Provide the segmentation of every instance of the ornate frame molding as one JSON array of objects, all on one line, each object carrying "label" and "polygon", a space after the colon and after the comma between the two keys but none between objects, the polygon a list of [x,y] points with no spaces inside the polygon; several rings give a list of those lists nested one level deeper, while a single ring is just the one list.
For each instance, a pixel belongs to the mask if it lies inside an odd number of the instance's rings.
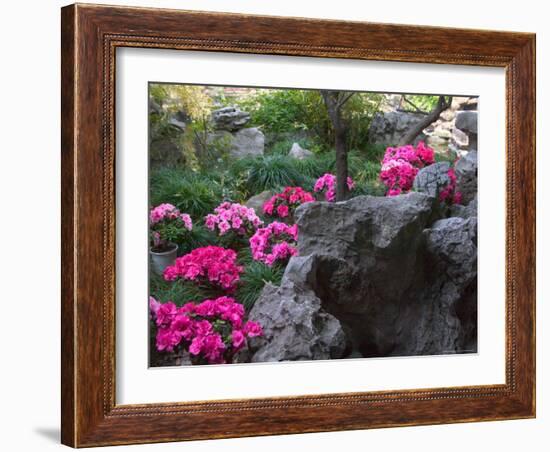
[{"label": "ornate frame molding", "polygon": [[[62,442],[73,447],[291,433],[534,417],[535,411],[535,37],[531,34],[435,28],[427,35],[423,27],[134,8],[83,5],[78,4],[62,8],[62,357]],[[254,399],[121,406],[115,404],[115,133],[115,68],[117,47],[140,47],[288,55],[506,67],[507,142],[506,157],[506,384],[498,385]]]}]

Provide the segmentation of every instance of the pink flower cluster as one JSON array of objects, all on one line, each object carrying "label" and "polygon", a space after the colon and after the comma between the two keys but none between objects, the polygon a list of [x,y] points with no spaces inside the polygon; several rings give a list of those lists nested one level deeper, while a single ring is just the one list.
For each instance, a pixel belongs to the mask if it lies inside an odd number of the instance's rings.
[{"label": "pink flower cluster", "polygon": [[263,206],[263,212],[268,215],[282,218],[286,218],[290,216],[298,206],[304,203],[310,202],[315,200],[312,194],[306,191],[301,187],[290,187],[286,186],[282,193],[278,193],[271,197]]},{"label": "pink flower cluster", "polygon": [[457,178],[454,169],[450,168],[447,173],[450,180],[449,184],[439,193],[439,198],[440,202],[445,202],[449,204],[459,204],[462,199],[462,195],[460,191],[456,191],[456,186]]},{"label": "pink flower cluster", "polygon": [[240,235],[245,235],[250,234],[263,224],[253,209],[237,203],[224,202],[215,209],[214,214],[208,214],[205,218],[205,226],[209,229],[213,231],[217,228],[220,236],[225,234],[231,230]]},{"label": "pink flower cluster", "polygon": [[[330,173],[326,173],[318,179],[315,183],[314,188],[314,192],[321,192],[325,189],[325,199],[330,202],[335,201],[336,195],[336,187],[335,189],[336,181],[336,176]],[[355,184],[351,177],[347,177],[347,185],[349,191],[353,190]]]},{"label": "pink flower cluster", "polygon": [[199,284],[208,284],[230,291],[234,290],[244,268],[236,263],[237,255],[234,250],[215,246],[208,246],[195,249],[189,253],[176,259],[174,265],[167,267],[164,271],[164,279],[168,281],[173,281],[179,278],[187,280],[193,281]]},{"label": "pink flower cluster", "polygon": [[266,227],[258,229],[254,235],[250,239],[251,252],[254,260],[260,261],[271,267],[277,261],[283,261],[298,253],[296,246],[298,231],[296,224],[291,226],[280,222],[273,222]]},{"label": "pink flower cluster", "polygon": [[387,196],[395,196],[407,192],[412,188],[414,180],[419,170],[424,167],[434,163],[434,151],[423,143],[425,142],[419,142],[417,146],[408,145],[395,148],[387,147],[382,163],[380,179],[388,188]]},{"label": "pink flower cluster", "polygon": [[197,304],[190,302],[179,308],[172,302],[161,303],[150,296],[149,305],[152,317],[157,327],[156,342],[157,351],[164,351],[173,352],[181,343],[191,356],[199,360],[203,360],[210,364],[219,364],[232,361],[234,354],[246,345],[247,339],[263,335],[262,327],[257,323],[250,321],[244,322],[244,310],[243,306],[230,297],[223,296],[215,299],[209,299]]},{"label": "pink flower cluster", "polygon": [[185,228],[190,231],[192,230],[192,222],[191,218],[188,214],[179,212],[181,211],[171,204],[167,203],[164,203],[157,206],[150,211],[150,224],[154,225],[164,220],[172,220],[181,219],[183,223]]},{"label": "pink flower cluster", "polygon": [[153,247],[157,249],[157,251],[167,247],[173,242],[178,241],[183,236],[186,231],[191,231],[193,227],[191,218],[188,214],[180,212],[173,204],[163,203],[152,209],[149,216],[150,222],[150,228],[152,243]]}]

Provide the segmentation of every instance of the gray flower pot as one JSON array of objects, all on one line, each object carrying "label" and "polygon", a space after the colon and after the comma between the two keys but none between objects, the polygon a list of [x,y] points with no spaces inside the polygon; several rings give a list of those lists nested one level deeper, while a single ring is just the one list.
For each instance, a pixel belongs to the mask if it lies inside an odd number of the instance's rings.
[{"label": "gray flower pot", "polygon": [[172,243],[172,248],[166,251],[160,252],[156,252],[150,249],[151,260],[152,264],[152,268],[155,273],[159,275],[163,274],[165,268],[169,266],[174,264],[177,254],[178,246]]}]

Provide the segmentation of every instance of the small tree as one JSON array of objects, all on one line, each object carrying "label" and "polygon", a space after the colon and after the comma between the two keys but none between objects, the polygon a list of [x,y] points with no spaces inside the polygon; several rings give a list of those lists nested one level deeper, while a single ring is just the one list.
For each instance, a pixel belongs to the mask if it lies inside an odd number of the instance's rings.
[{"label": "small tree", "polygon": [[335,139],[336,161],[336,201],[341,201],[346,199],[348,194],[347,180],[348,176],[348,170],[347,155],[348,151],[347,144],[347,134],[349,126],[343,115],[342,109],[346,103],[355,93],[351,92],[342,91],[320,90],[334,131]]}]

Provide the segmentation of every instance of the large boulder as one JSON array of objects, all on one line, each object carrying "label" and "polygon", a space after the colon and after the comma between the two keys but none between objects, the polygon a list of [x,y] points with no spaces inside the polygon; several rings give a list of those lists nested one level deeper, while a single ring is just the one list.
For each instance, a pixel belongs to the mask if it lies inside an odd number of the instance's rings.
[{"label": "large boulder", "polygon": [[392,197],[360,196],[345,202],[333,203],[318,202],[304,204],[296,210],[296,219],[300,232],[298,243],[299,256],[292,257],[284,273],[282,285],[286,287],[286,296],[295,289],[310,290],[320,299],[322,308],[340,321],[354,356],[387,356],[453,353],[472,351],[475,347],[477,316],[476,293],[477,257],[476,236],[477,218],[455,218],[433,222],[438,200],[424,193],[413,193]]},{"label": "large boulder", "polygon": [[354,349],[358,350],[365,356],[382,356],[390,354],[395,345],[397,321],[401,307],[417,277],[417,269],[422,241],[422,232],[430,220],[435,200],[427,195],[416,193],[392,197],[359,196],[343,203],[307,203],[298,208],[295,215],[300,231],[298,243],[300,258],[292,258],[285,272],[285,278],[308,284],[323,301],[324,308],[341,321]]},{"label": "large boulder", "polygon": [[423,168],[418,172],[413,183],[413,189],[426,194],[432,197],[438,198],[441,191],[448,186],[451,180],[448,174],[451,167],[450,163],[446,162],[438,162]]},{"label": "large boulder", "polygon": [[338,320],[322,309],[320,300],[311,289],[296,285],[291,281],[285,281],[279,288],[269,283],[264,288],[260,296],[249,314],[249,319],[260,323],[263,328],[263,336],[250,340],[249,351],[252,362],[292,361],[301,360],[312,360],[342,358],[346,347],[346,341],[344,333]]},{"label": "large boulder", "polygon": [[[400,140],[410,127],[423,119],[423,115],[419,114],[395,111],[391,111],[386,113],[377,113],[371,121],[369,132],[369,141],[374,144],[394,145],[398,144]],[[414,142],[425,139],[422,133]]]},{"label": "large boulder", "polygon": [[253,156],[263,156],[265,139],[264,134],[257,128],[246,128],[238,131],[233,134],[233,140],[231,144],[231,156],[238,158]]},{"label": "large boulder", "polygon": [[207,139],[207,144],[212,151],[219,155],[227,153],[234,158],[240,158],[252,156],[263,156],[265,139],[264,134],[257,128],[246,128],[232,133],[224,130],[220,130],[209,133]]},{"label": "large boulder", "polygon": [[471,151],[458,160],[455,166],[455,170],[457,178],[457,190],[461,192],[462,196],[462,202],[467,204],[477,196],[478,185],[477,181],[478,177],[477,173],[478,171],[478,156],[477,151]]},{"label": "large boulder", "polygon": [[477,111],[457,111],[455,123],[455,127],[463,131],[478,134],[478,115]]},{"label": "large boulder", "polygon": [[250,114],[243,111],[236,107],[230,106],[213,111],[211,117],[213,125],[216,130],[225,130],[231,132],[237,131],[245,127],[250,119]]},{"label": "large boulder", "polygon": [[458,217],[467,219],[471,217],[477,217],[477,194],[467,205],[455,204],[451,206],[450,211],[450,217]]},{"label": "large boulder", "polygon": [[[478,112],[474,110],[460,110],[462,111],[457,111],[456,116],[454,128],[459,130],[463,132],[468,138],[468,143],[465,149],[469,151],[477,150],[478,144]],[[464,146],[461,148],[464,149]]]},{"label": "large boulder", "polygon": [[[413,324],[415,328],[404,329],[395,352],[402,355],[417,354],[450,354],[460,352],[477,352],[477,217],[471,217],[466,219],[452,217],[438,221],[423,233],[426,240],[426,283],[419,296],[404,313],[402,320],[405,324]],[[420,309],[413,304],[419,301],[423,304]]]},{"label": "large boulder", "polygon": [[299,144],[295,142],[292,146],[290,150],[288,156],[300,160],[302,160],[310,157],[313,156],[313,152],[307,149],[302,148]]}]

